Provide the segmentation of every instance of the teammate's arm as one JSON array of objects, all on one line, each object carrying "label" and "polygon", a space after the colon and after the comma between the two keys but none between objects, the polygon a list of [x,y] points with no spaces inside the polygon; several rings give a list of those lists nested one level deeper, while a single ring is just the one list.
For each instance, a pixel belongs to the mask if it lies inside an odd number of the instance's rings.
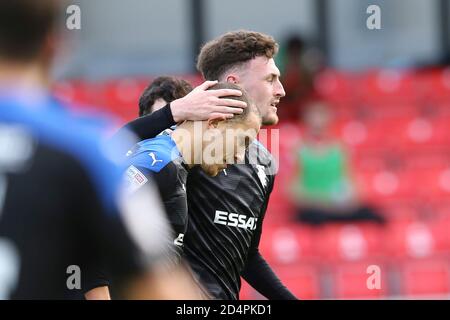
[{"label": "teammate's arm", "polygon": [[206,90],[211,86],[215,85],[218,81],[206,81],[184,97],[173,101],[161,109],[156,111],[149,115],[139,118],[128,123],[115,134],[120,136],[125,131],[131,131],[141,140],[149,139],[154,137],[164,130],[179,122],[186,120],[205,120],[211,117],[219,117],[230,118],[237,113],[242,113],[242,108],[246,108],[246,103],[238,100],[219,98],[226,96],[238,96],[242,95],[242,91],[229,89],[213,90]]}]

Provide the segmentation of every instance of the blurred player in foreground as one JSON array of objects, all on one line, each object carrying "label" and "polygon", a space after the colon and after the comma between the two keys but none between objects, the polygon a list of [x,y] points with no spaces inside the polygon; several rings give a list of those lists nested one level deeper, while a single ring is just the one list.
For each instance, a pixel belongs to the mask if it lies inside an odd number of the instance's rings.
[{"label": "blurred player in foreground", "polygon": [[0,150],[0,252],[0,299],[71,299],[82,298],[86,276],[100,264],[111,265],[111,276],[121,289],[123,298],[183,299],[198,298],[198,293],[183,270],[169,273],[161,267],[167,257],[166,246],[170,230],[165,219],[155,188],[149,183],[146,197],[123,197],[122,192],[122,170],[105,153],[105,147],[99,137],[104,135],[105,128],[101,125],[96,126],[73,117],[49,95],[50,69],[59,44],[57,28],[58,15],[61,11],[60,0],[17,0],[0,2]]}]

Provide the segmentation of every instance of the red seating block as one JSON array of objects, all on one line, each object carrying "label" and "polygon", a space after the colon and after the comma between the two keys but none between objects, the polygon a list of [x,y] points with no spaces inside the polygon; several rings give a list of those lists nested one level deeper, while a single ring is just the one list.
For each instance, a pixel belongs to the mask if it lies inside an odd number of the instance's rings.
[{"label": "red seating block", "polygon": [[333,269],[333,275],[332,273],[334,293],[333,298],[342,299],[378,299],[386,297],[388,284],[387,279],[387,272],[385,268],[382,264],[378,264],[373,261],[367,261],[369,262],[362,263],[342,264]]},{"label": "red seating block", "polygon": [[427,223],[417,221],[411,222],[401,222],[399,221],[388,226],[388,230],[386,236],[386,249],[390,256],[394,258],[404,259],[408,257],[415,258],[425,258],[441,254],[450,252],[450,243],[448,233],[450,225],[449,221],[438,221]]},{"label": "red seating block", "polygon": [[326,70],[317,76],[315,80],[314,86],[319,96],[329,101],[344,101],[346,102],[355,98],[353,88],[355,80],[355,77],[349,74],[339,72],[332,70]]},{"label": "red seating block", "polygon": [[275,266],[274,270],[280,279],[287,288],[297,297],[301,299],[320,299],[320,280],[318,271],[314,267],[310,266],[294,265],[296,266]]},{"label": "red seating block", "polygon": [[402,293],[408,296],[420,298],[421,297],[435,297],[435,295],[446,295],[450,294],[450,265],[449,261],[443,260],[426,260],[424,261],[414,261],[406,263],[402,268],[401,278],[402,288]]},{"label": "red seating block", "polygon": [[402,101],[414,101],[418,98],[417,94],[415,77],[412,73],[386,69],[384,70],[377,70],[367,73],[361,77],[358,88],[359,93],[362,99],[366,101],[387,101],[391,100]]},{"label": "red seating block", "polygon": [[382,241],[383,229],[378,226],[371,224],[359,223],[361,224],[330,225],[323,227],[316,236],[317,241],[316,246],[320,258],[329,261],[360,261],[369,258],[380,257],[384,255]]},{"label": "red seating block", "polygon": [[281,227],[274,227],[272,228],[267,225],[263,230],[263,233],[260,244],[260,249],[264,257],[272,263],[281,264],[291,264],[301,262],[310,259],[314,259],[316,253],[314,247],[314,230],[302,226],[292,225]]}]

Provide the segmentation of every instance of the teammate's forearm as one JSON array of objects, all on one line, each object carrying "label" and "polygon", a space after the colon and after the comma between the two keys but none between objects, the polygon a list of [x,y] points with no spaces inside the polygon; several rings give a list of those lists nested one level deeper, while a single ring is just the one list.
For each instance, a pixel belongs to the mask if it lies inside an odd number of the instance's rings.
[{"label": "teammate's forearm", "polygon": [[118,131],[117,135],[120,135],[123,130],[132,132],[141,140],[153,138],[166,129],[170,127],[175,124],[171,111],[170,104],[169,104],[164,107],[156,111],[151,114],[134,120],[129,122]]}]

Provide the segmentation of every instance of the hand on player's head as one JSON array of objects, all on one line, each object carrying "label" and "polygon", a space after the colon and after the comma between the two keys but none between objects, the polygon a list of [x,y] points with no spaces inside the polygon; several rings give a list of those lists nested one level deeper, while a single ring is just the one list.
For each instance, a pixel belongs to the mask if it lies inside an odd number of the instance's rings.
[{"label": "hand on player's head", "polygon": [[206,81],[183,98],[176,100],[171,103],[171,108],[173,117],[176,122],[187,120],[206,120],[211,117],[223,117],[227,119],[232,118],[235,114],[239,114],[243,112],[243,108],[248,107],[245,102],[233,99],[223,98],[222,97],[234,96],[238,97],[242,95],[241,90],[229,89],[207,90],[211,87],[214,86],[219,82],[215,81]]}]

